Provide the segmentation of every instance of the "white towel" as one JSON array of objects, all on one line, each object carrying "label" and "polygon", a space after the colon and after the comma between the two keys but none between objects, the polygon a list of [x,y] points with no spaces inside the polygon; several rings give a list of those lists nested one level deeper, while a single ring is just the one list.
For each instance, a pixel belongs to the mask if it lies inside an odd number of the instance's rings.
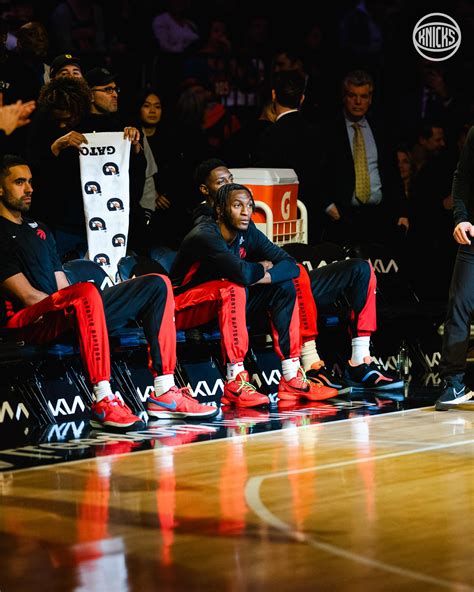
[{"label": "white towel", "polygon": [[114,283],[118,283],[117,263],[126,253],[128,236],[130,203],[129,188],[129,179],[130,141],[123,138],[123,132],[102,132],[84,134],[89,144],[82,144],[80,151],[80,164],[82,191],[87,229],[88,251],[89,258],[102,266]]}]

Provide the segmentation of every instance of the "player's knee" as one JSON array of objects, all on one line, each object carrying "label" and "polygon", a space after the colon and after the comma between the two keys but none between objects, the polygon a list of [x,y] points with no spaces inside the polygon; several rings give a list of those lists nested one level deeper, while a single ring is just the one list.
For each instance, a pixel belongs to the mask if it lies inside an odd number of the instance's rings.
[{"label": "player's knee", "polygon": [[172,291],[171,283],[168,277],[160,274],[149,274],[142,276],[140,276],[136,279],[142,282],[145,286],[149,286],[151,290],[158,293]]},{"label": "player's knee", "polygon": [[275,285],[282,296],[289,298],[296,299],[296,288],[294,283],[292,280],[288,280],[283,282],[276,284]]}]

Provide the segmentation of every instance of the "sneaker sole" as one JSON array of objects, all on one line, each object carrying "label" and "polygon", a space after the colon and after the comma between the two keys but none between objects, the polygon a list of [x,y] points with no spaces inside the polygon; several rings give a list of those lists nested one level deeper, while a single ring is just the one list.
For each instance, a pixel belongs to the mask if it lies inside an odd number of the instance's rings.
[{"label": "sneaker sole", "polygon": [[302,391],[303,392],[285,391],[278,391],[278,398],[283,400],[292,401],[296,402],[303,398],[305,398],[306,393]]},{"label": "sneaker sole", "polygon": [[435,404],[435,409],[438,411],[446,411],[457,406],[458,405],[469,400],[473,397],[474,393],[468,390],[463,396],[457,398],[450,402],[445,402],[437,401]]},{"label": "sneaker sole", "polygon": [[210,418],[215,417],[218,413],[220,409],[217,408],[211,412],[202,412],[198,413],[188,412],[159,411],[147,410],[147,414],[151,417],[159,419],[180,418]]},{"label": "sneaker sole", "polygon": [[324,380],[323,378],[315,379],[307,375],[307,379],[314,384],[320,384],[328,388],[333,388],[338,391],[338,395],[346,394],[350,394],[352,390],[352,386],[348,386],[344,387],[341,385],[333,384]]},{"label": "sneaker sole", "polygon": [[245,401],[242,403],[238,397],[235,399],[229,399],[223,396],[221,399],[221,405],[227,405],[225,406],[235,405],[236,407],[245,408],[259,407],[271,404],[270,403],[269,399],[261,402],[255,402],[251,401],[247,402]]},{"label": "sneaker sole", "polygon": [[126,425],[122,423],[121,424],[114,422],[102,422],[95,420],[91,419],[89,422],[91,427],[101,429],[107,428],[122,429],[127,429],[127,430],[132,428],[137,429],[143,429],[146,427],[144,422],[140,420],[141,421],[136,421]]},{"label": "sneaker sole", "polygon": [[391,383],[384,385],[378,386],[374,385],[370,386],[361,386],[361,383],[357,383],[353,382],[348,379],[347,381],[350,385],[353,392],[365,391],[369,390],[374,391],[386,391],[398,389],[402,389],[404,386],[404,381],[402,380]]},{"label": "sneaker sole", "polygon": [[[353,391],[353,386],[348,386],[344,387],[340,386],[338,389],[338,386],[324,383],[323,386],[327,387],[328,388],[333,388],[338,391],[337,392],[338,396],[340,395],[349,394]],[[314,381],[311,381],[315,384],[318,384]]]},{"label": "sneaker sole", "polygon": [[320,401],[335,398],[338,394],[328,394],[320,396],[312,396],[306,392],[298,393],[293,393],[286,391],[282,391],[284,392],[279,391],[278,394],[279,399],[286,401],[291,401],[296,402],[302,399],[306,401]]}]

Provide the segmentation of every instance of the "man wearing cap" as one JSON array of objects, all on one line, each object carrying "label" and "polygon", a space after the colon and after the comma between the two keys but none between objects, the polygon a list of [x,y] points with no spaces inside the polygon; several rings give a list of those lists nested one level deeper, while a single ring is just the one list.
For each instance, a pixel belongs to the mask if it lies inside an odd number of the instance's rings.
[{"label": "man wearing cap", "polygon": [[120,91],[116,81],[116,75],[112,73],[107,69],[102,67],[97,67],[85,73],[85,78],[92,92],[93,97],[92,99],[91,112],[100,115],[117,113],[118,109],[118,95]]},{"label": "man wearing cap", "polygon": [[70,54],[62,54],[53,59],[50,68],[50,78],[53,79],[59,77],[63,77],[82,78],[83,76],[80,61],[78,58]]}]

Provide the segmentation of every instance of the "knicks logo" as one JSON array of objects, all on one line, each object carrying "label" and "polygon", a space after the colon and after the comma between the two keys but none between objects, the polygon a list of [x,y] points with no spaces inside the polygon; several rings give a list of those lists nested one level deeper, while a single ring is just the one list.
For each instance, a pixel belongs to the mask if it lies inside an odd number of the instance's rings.
[{"label": "knicks logo", "polygon": [[36,235],[42,240],[46,240],[46,235],[45,231],[39,228],[36,231]]}]

